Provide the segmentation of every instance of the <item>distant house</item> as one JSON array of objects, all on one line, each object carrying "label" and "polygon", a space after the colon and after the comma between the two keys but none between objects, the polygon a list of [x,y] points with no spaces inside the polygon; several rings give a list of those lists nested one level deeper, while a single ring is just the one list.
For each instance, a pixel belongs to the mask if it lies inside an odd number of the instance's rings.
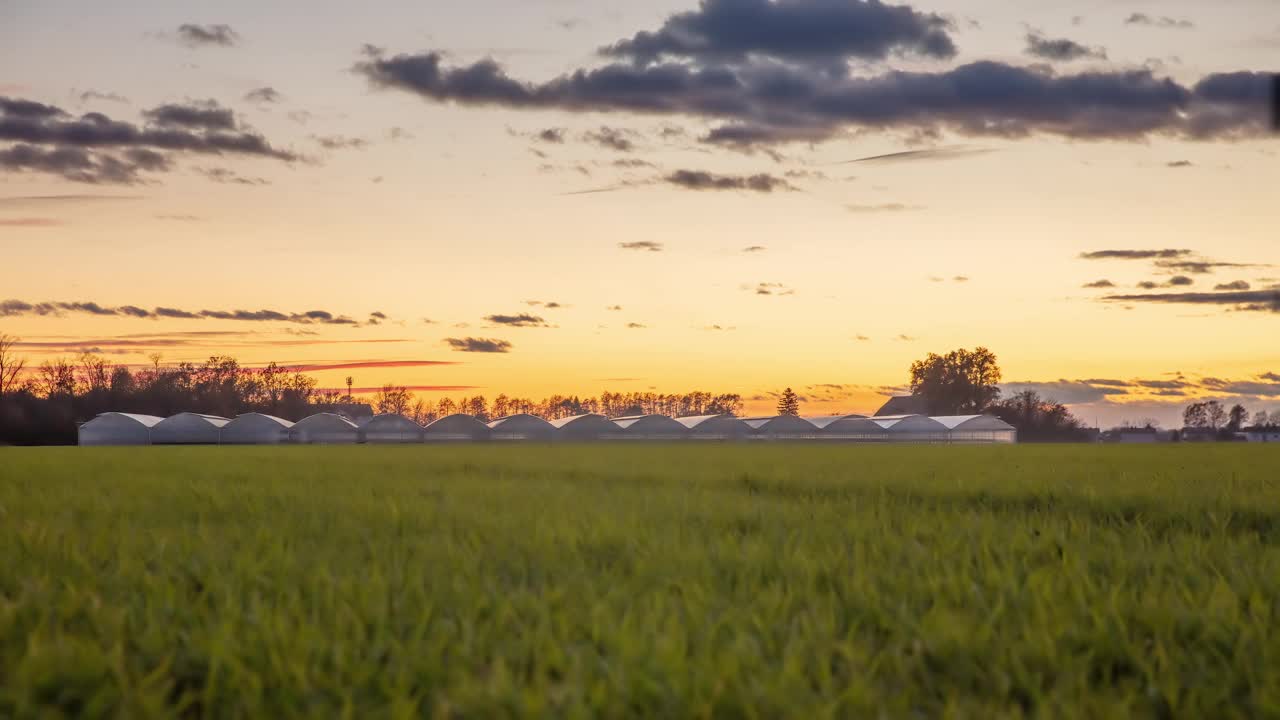
[{"label": "distant house", "polygon": [[1182,442],[1214,442],[1218,440],[1218,431],[1212,428],[1188,427],[1182,430],[1180,437]]},{"label": "distant house", "polygon": [[1148,444],[1173,442],[1175,434],[1171,431],[1162,431],[1152,427],[1132,428],[1126,427],[1107,432],[1107,438],[1111,441],[1123,444]]},{"label": "distant house", "polygon": [[1255,443],[1262,442],[1280,443],[1280,427],[1272,427],[1266,428],[1257,427],[1246,429],[1243,434],[1247,442]]},{"label": "distant house", "polygon": [[928,409],[924,397],[919,395],[899,396],[893,397],[875,413],[876,417],[918,415],[928,415]]}]

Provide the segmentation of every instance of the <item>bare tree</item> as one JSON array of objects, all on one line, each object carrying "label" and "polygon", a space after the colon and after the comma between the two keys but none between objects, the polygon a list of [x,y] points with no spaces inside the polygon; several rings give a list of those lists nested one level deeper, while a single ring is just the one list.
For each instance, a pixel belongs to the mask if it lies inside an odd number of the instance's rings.
[{"label": "bare tree", "polygon": [[413,394],[404,387],[387,384],[383,386],[374,396],[373,403],[378,414],[391,414],[408,415],[413,402]]},{"label": "bare tree", "polygon": [[17,355],[16,347],[21,338],[0,333],[0,397],[17,390],[18,386],[18,378],[22,373],[25,367],[25,359]]}]

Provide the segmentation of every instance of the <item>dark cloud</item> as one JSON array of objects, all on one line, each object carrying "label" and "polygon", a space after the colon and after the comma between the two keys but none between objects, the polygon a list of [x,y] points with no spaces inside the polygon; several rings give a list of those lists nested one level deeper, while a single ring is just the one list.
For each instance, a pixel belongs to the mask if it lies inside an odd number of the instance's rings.
[{"label": "dark cloud", "polygon": [[1138,283],[1137,287],[1141,289],[1147,290],[1151,290],[1156,289],[1161,286],[1159,284],[1153,281],[1143,281]]},{"label": "dark cloud", "polygon": [[88,90],[80,93],[79,98],[81,102],[103,101],[124,104],[129,104],[129,99],[119,94],[112,92],[101,92],[93,90]]},{"label": "dark cloud", "polygon": [[177,30],[178,39],[183,44],[193,48],[205,46],[213,46],[228,47],[235,46],[240,40],[240,35],[227,24],[193,24],[189,23],[180,25]]},{"label": "dark cloud", "polygon": [[832,65],[851,59],[883,60],[893,53],[908,53],[937,58],[950,58],[956,54],[956,47],[948,32],[952,24],[939,15],[919,12],[907,6],[886,5],[878,0],[704,0],[698,10],[673,15],[655,32],[642,32],[600,50],[602,55],[647,64],[666,58],[707,62],[740,61],[754,57]]},{"label": "dark cloud", "polygon": [[1129,394],[1128,388],[1105,386],[1087,381],[1071,381],[1066,379],[1050,382],[1015,382],[1000,385],[1002,392],[1006,395],[1012,395],[1027,391],[1032,391],[1049,401],[1071,405],[1101,402],[1111,397],[1124,396]]},{"label": "dark cloud", "polygon": [[1175,276],[1169,279],[1168,284],[1171,287],[1183,287],[1193,285],[1195,281],[1191,278],[1186,276]]},{"label": "dark cloud", "polygon": [[871,337],[864,335],[856,335],[854,339],[860,342],[871,342]]},{"label": "dark cloud", "polygon": [[1167,293],[1159,294],[1130,294],[1105,296],[1103,300],[1114,302],[1156,304],[1174,304],[1220,306],[1230,307],[1240,311],[1280,313],[1280,290],[1254,290],[1250,291]]},{"label": "dark cloud", "polygon": [[614,305],[607,307],[607,310],[613,312],[619,312],[623,310],[623,306],[619,305]]},{"label": "dark cloud", "polygon": [[944,160],[984,154],[995,151],[989,148],[974,148],[966,146],[948,146],[942,147],[896,152],[854,159],[838,164],[871,163],[891,163],[930,160]]},{"label": "dark cloud", "polygon": [[665,248],[664,243],[653,241],[635,241],[633,242],[627,242],[619,243],[618,247],[625,250],[632,250],[652,252],[662,252]]},{"label": "dark cloud", "polygon": [[637,136],[634,131],[606,126],[602,126],[597,130],[585,132],[582,138],[586,141],[614,151],[623,152],[631,152],[636,148],[634,140]]},{"label": "dark cloud", "polygon": [[1134,12],[1125,19],[1125,24],[1134,25],[1140,25],[1171,29],[1192,29],[1196,26],[1192,21],[1184,19],[1179,19],[1166,16],[1153,16],[1140,12]]},{"label": "dark cloud", "polygon": [[510,352],[513,344],[504,340],[468,337],[466,338],[448,338],[443,341],[454,350],[460,352],[501,354]]},{"label": "dark cloud", "polygon": [[1251,289],[1251,284],[1243,280],[1215,285],[1215,291],[1247,291]]},{"label": "dark cloud", "polygon": [[1082,253],[1081,259],[1095,260],[1121,259],[1126,260],[1170,259],[1186,257],[1192,255],[1192,251],[1184,249],[1159,249],[1157,250],[1104,250]]},{"label": "dark cloud", "polygon": [[164,127],[174,127],[218,131],[236,130],[237,124],[233,111],[222,106],[213,100],[183,104],[165,104],[142,112],[145,118],[156,125]]},{"label": "dark cloud", "polygon": [[0,142],[13,143],[0,149],[0,170],[52,174],[75,182],[128,184],[142,182],[142,174],[164,172],[173,169],[167,153],[260,156],[289,162],[299,159],[296,155],[275,148],[262,136],[238,126],[231,111],[214,103],[180,105],[168,104],[143,112],[149,122],[145,127],[114,120],[100,113],[88,113],[76,119],[60,109],[28,101],[0,98]]},{"label": "dark cloud", "polygon": [[98,316],[155,319],[210,319],[260,322],[273,321],[301,324],[358,325],[357,321],[322,310],[314,310],[301,313],[287,313],[270,310],[249,311],[243,310],[222,311],[218,310],[203,310],[196,312],[166,307],[159,307],[149,310],[134,305],[104,306],[95,302],[51,302],[31,303],[19,300],[0,301],[0,317],[35,316],[49,316],[58,317],[68,314],[86,314]]},{"label": "dark cloud", "polygon": [[1106,279],[1102,279],[1086,284],[1083,287],[1087,289],[1103,289],[1116,287],[1115,283]]},{"label": "dark cloud", "polygon": [[526,313],[512,315],[496,314],[487,316],[483,319],[491,323],[512,327],[525,328],[537,328],[550,327],[543,318]]},{"label": "dark cloud", "polygon": [[711,332],[727,332],[736,330],[736,328],[732,326],[724,326],[717,324],[702,327],[703,330]]},{"label": "dark cloud", "polygon": [[266,86],[251,90],[244,95],[244,100],[251,103],[264,104],[272,104],[281,102],[283,98],[282,94],[272,87]]},{"label": "dark cloud", "polygon": [[690,190],[708,191],[742,190],[763,193],[771,193],[777,190],[790,191],[796,188],[786,180],[769,174],[757,174],[749,176],[741,176],[719,175],[704,171],[678,170],[662,178],[666,183]]},{"label": "dark cloud", "polygon": [[323,136],[317,135],[312,135],[311,138],[324,149],[329,150],[336,150],[351,149],[362,150],[367,148],[369,144],[367,140],[361,138],[338,135]]},{"label": "dark cloud", "polygon": [[1166,166],[1170,168],[1180,168],[1191,167],[1194,165],[1191,161],[1183,160],[1173,161],[1166,163]]},{"label": "dark cloud", "polygon": [[645,329],[648,327],[642,323],[631,322],[626,325],[626,329]]},{"label": "dark cloud", "polygon": [[1146,69],[1096,70],[1064,75],[1044,66],[1019,67],[995,61],[978,61],[942,71],[888,71],[876,76],[839,76],[818,68],[764,62],[724,65],[699,63],[615,64],[574,71],[539,84],[516,80],[491,58],[462,67],[445,67],[440,53],[367,56],[355,66],[374,86],[408,91],[430,101],[517,108],[685,115],[729,122],[706,139],[741,145],[822,140],[851,130],[948,131],[964,136],[1017,138],[1040,134],[1091,140],[1116,139],[1140,140],[1159,135],[1203,140],[1257,137],[1268,133],[1269,74],[1247,72],[1209,75],[1190,87]]},{"label": "dark cloud", "polygon": [[539,307],[547,309],[561,309],[565,307],[562,303],[553,301],[527,300],[524,304],[534,307]]},{"label": "dark cloud", "polygon": [[70,181],[91,184],[135,184],[143,181],[141,173],[167,170],[170,166],[166,156],[145,148],[131,148],[117,154],[91,151],[75,147],[45,147],[23,143],[18,143],[5,148],[0,148],[0,171],[19,172],[32,172],[55,175]]},{"label": "dark cloud", "polygon": [[764,246],[754,245],[743,248],[742,252],[747,253],[757,253],[764,252],[768,249]]},{"label": "dark cloud", "polygon": [[1089,47],[1072,40],[1064,38],[1048,38],[1037,32],[1031,32],[1026,35],[1026,54],[1039,58],[1054,61],[1070,61],[1087,58],[1106,60],[1107,56],[1105,49],[1098,47]]}]

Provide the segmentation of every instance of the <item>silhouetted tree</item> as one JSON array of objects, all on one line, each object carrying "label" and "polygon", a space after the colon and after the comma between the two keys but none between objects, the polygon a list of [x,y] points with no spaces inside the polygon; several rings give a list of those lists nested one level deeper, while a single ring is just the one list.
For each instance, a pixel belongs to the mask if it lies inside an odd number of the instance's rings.
[{"label": "silhouetted tree", "polygon": [[9,393],[16,392],[20,386],[19,379],[25,367],[25,359],[17,355],[16,348],[20,338],[0,333],[0,398]]},{"label": "silhouetted tree", "polygon": [[1086,430],[1064,405],[1042,398],[1038,393],[1028,390],[988,406],[987,411],[1018,429],[1020,440],[1036,442],[1067,442],[1084,440],[1087,436]]},{"label": "silhouetted tree", "polygon": [[943,356],[931,353],[926,359],[913,363],[910,370],[910,385],[912,393],[923,397],[931,415],[964,415],[981,413],[999,398],[1000,391],[997,385],[1002,377],[996,356],[986,348],[978,347],[972,351],[960,349]]},{"label": "silhouetted tree", "polygon": [[378,414],[392,414],[407,415],[413,403],[413,395],[406,387],[387,384],[383,386],[374,396],[373,405]]},{"label": "silhouetted tree", "polygon": [[1237,432],[1243,428],[1248,419],[1248,411],[1241,405],[1237,404],[1229,411],[1226,429],[1232,432]]},{"label": "silhouetted tree", "polygon": [[800,397],[789,387],[784,390],[779,399],[776,410],[779,415],[799,416],[800,412]]}]

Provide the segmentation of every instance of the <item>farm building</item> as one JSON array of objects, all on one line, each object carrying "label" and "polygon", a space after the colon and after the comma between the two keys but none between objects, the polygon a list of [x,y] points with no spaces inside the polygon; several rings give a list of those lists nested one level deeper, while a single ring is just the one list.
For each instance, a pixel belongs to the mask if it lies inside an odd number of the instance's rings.
[{"label": "farm building", "polygon": [[621,439],[628,440],[671,441],[684,439],[688,434],[688,427],[664,415],[647,415],[617,418],[612,421],[621,431]]},{"label": "farm building", "polygon": [[893,397],[882,406],[876,413],[876,417],[893,417],[911,415],[924,415],[928,413],[928,408],[923,396],[910,395]]},{"label": "farm building", "polygon": [[255,413],[241,414],[221,428],[220,444],[243,445],[270,445],[288,442],[290,429],[294,423],[270,415]]},{"label": "farm building", "polygon": [[819,429],[819,438],[827,440],[866,442],[885,442],[889,440],[886,429],[871,419],[861,415],[852,415],[811,418],[807,419]]},{"label": "farm building", "polygon": [[1247,430],[1243,433],[1247,442],[1254,443],[1267,443],[1265,442],[1275,443],[1280,442],[1280,428],[1254,428]]},{"label": "farm building", "polygon": [[819,429],[809,421],[793,415],[781,415],[775,417],[747,418],[743,420],[752,430],[756,438],[770,440],[810,440],[819,438]]},{"label": "farm building", "polygon": [[82,446],[109,446],[146,445],[150,444],[150,432],[153,427],[162,422],[162,418],[146,415],[110,412],[100,414],[93,419],[81,425],[78,429],[78,444]]},{"label": "farm building", "polygon": [[302,444],[356,444],[359,438],[357,426],[346,418],[330,413],[322,413],[307,417],[294,425],[289,432],[290,442]]},{"label": "farm building", "polygon": [[491,430],[487,425],[472,415],[454,414],[436,420],[428,425],[424,431],[424,438],[426,442],[448,442],[485,441],[490,438]]},{"label": "farm building", "polygon": [[220,443],[221,429],[231,421],[219,416],[190,413],[181,413],[165,419],[151,428],[151,445],[215,445]]},{"label": "farm building", "polygon": [[564,441],[595,441],[616,439],[621,433],[620,428],[603,415],[595,414],[585,414],[551,421],[551,425],[557,429],[557,439]]},{"label": "farm building", "polygon": [[733,415],[715,415],[679,418],[676,421],[689,429],[689,438],[696,440],[742,440],[748,438],[753,432],[751,427]]},{"label": "farm building", "polygon": [[956,416],[936,417],[930,418],[948,428],[948,441],[953,443],[968,444],[1011,444],[1016,442],[1017,432],[1014,427],[995,417],[984,415]]},{"label": "farm building", "polygon": [[490,423],[489,427],[492,432],[491,439],[497,441],[536,441],[549,442],[555,440],[557,433],[557,428],[544,419],[528,414],[519,414],[499,419]]},{"label": "farm building", "polygon": [[389,444],[420,443],[424,441],[425,435],[425,429],[409,418],[396,414],[381,414],[366,421],[358,427],[358,436],[359,442],[372,444]]}]

